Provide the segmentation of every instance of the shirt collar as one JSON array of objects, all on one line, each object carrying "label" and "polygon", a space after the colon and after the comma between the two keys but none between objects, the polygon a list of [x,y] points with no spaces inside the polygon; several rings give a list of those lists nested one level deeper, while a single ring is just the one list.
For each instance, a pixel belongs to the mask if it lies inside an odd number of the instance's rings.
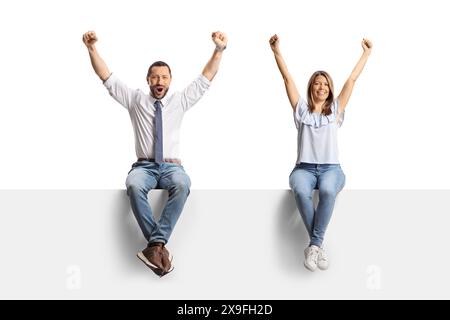
[{"label": "shirt collar", "polygon": [[[168,98],[169,94],[169,90],[164,97],[160,100],[161,102],[163,107],[167,105]],[[151,94],[151,93],[150,91],[149,96],[150,100],[153,106],[154,104],[154,103],[158,100],[154,98]]]}]

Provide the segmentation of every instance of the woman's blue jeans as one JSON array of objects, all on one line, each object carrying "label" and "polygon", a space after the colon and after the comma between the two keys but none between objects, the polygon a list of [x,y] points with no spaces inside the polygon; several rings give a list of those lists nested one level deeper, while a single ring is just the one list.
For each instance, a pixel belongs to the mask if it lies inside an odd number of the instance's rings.
[{"label": "woman's blue jeans", "polygon": [[[296,165],[290,175],[289,180],[290,186],[294,194],[297,206],[310,238],[310,245],[315,245],[321,248],[327,227],[331,218],[337,194],[343,189],[345,182],[345,176],[339,164],[321,164],[301,163]],[[313,190],[318,188],[319,194],[319,201],[316,209],[314,208],[313,197]]]}]

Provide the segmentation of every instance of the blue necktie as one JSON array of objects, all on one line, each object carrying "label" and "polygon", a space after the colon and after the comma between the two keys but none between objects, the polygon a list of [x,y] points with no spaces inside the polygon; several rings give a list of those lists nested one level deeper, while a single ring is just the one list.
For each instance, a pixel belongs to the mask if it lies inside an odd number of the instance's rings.
[{"label": "blue necktie", "polygon": [[161,101],[157,100],[154,105],[155,107],[155,137],[154,141],[155,145],[155,162],[158,163],[162,163],[163,161],[163,137],[162,116],[162,106]]}]

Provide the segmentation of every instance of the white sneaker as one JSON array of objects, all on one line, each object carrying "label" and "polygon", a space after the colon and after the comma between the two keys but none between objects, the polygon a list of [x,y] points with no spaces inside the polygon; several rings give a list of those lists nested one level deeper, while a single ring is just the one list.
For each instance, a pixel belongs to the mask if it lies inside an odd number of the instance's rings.
[{"label": "white sneaker", "polygon": [[304,265],[308,270],[312,271],[312,272],[316,270],[318,261],[319,252],[320,248],[314,245],[312,245],[305,249],[305,258]]},{"label": "white sneaker", "polygon": [[319,248],[318,260],[317,265],[319,269],[323,270],[327,270],[329,266],[329,262],[328,257],[326,253],[323,248]]}]

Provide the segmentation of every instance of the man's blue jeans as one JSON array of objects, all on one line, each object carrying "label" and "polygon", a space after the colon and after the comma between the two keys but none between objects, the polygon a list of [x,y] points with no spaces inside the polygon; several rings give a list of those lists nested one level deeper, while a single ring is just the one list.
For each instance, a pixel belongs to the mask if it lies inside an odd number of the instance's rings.
[{"label": "man's blue jeans", "polygon": [[[130,199],[131,207],[139,225],[145,237],[149,243],[156,242],[167,243],[178,219],[182,211],[187,198],[190,192],[190,178],[185,172],[182,166],[174,163],[165,163],[158,164],[154,162],[144,161],[140,161],[133,164],[126,180],[127,193]],[[155,221],[151,208],[148,202],[148,194],[150,190],[156,188],[168,190],[169,195],[167,203],[163,210],[159,221]]]},{"label": "man's blue jeans", "polygon": [[[310,238],[310,245],[314,245],[321,247],[328,224],[331,218],[337,194],[343,189],[345,182],[345,176],[339,164],[318,164],[302,163],[297,165],[290,174],[289,181],[290,185],[295,197],[296,203]],[[314,207],[312,194],[314,189],[319,189],[319,201],[316,209]]]}]

